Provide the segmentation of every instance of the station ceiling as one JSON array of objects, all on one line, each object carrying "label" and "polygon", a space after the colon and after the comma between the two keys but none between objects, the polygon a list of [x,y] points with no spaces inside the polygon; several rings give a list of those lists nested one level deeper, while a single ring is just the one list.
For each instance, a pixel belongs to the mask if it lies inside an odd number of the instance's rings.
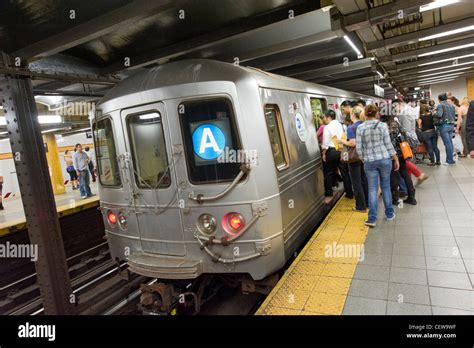
[{"label": "station ceiling", "polygon": [[[198,0],[95,0],[94,5],[80,0],[14,0],[0,2],[0,50],[20,60],[22,68],[0,66],[0,73],[18,72],[32,77],[36,100],[47,105],[48,98],[58,93],[68,100],[96,100],[117,82],[136,71],[175,60],[190,58],[208,58],[248,65],[279,74],[359,92],[374,95],[374,83],[384,88],[386,98],[393,98],[396,92],[408,93],[415,86],[425,89],[447,75],[443,73],[453,69],[445,66],[454,62],[458,65],[452,76],[460,77],[473,75],[474,69],[474,30],[460,30],[474,25],[474,0],[464,0],[441,8],[420,12],[420,6],[430,5],[434,0],[222,0]],[[448,30],[454,31],[452,35],[423,39]]]}]

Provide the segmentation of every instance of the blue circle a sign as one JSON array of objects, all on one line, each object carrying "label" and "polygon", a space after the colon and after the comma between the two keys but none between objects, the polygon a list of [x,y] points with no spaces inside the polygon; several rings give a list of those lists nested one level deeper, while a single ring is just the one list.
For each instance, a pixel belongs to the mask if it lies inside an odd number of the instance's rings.
[{"label": "blue circle a sign", "polygon": [[212,160],[217,159],[224,149],[226,144],[226,139],[224,134],[222,130],[218,127],[212,124],[202,124],[193,131],[192,137],[193,145],[193,149],[196,155],[203,159],[208,160]]}]

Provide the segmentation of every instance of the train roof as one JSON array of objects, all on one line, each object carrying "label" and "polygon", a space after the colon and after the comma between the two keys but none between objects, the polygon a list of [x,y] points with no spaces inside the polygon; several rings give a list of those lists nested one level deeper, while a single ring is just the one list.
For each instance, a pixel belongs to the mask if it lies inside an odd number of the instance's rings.
[{"label": "train roof", "polygon": [[237,82],[249,78],[253,78],[260,87],[271,88],[286,90],[292,90],[321,95],[329,95],[344,98],[352,99],[363,98],[374,99],[374,97],[295,79],[267,72],[254,68],[241,66],[214,60],[198,59],[189,59],[169,63],[145,70],[135,74],[120,82],[105,95],[100,101],[98,106],[114,99],[128,95],[154,89],[196,82],[215,81],[226,81]]}]

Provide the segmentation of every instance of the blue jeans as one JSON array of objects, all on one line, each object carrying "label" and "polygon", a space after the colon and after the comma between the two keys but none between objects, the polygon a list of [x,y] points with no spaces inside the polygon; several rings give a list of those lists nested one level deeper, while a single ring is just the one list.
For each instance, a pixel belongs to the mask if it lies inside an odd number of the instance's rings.
[{"label": "blue jeans", "polygon": [[380,184],[386,217],[390,218],[394,216],[394,210],[392,206],[391,181],[390,182],[392,165],[392,160],[390,158],[369,162],[365,162],[364,165],[365,172],[368,180],[368,201],[369,205],[368,222],[376,222],[377,218],[378,204],[378,198],[379,176],[380,178]]},{"label": "blue jeans", "polygon": [[423,134],[423,139],[430,157],[430,162],[433,163],[440,162],[440,152],[437,145],[438,137],[438,135],[436,131],[424,131]]},{"label": "blue jeans", "polygon": [[91,190],[89,184],[90,184],[90,180],[89,173],[88,169],[84,170],[80,170],[79,180],[79,186],[81,197],[84,197],[92,195]]},{"label": "blue jeans", "polygon": [[399,191],[405,193],[409,192],[408,191],[407,186],[403,177],[401,176],[399,172],[396,174],[398,175],[398,179]]},{"label": "blue jeans", "polygon": [[450,124],[444,124],[438,127],[438,131],[440,135],[445,146],[446,152],[446,162],[450,164],[454,164],[455,162],[453,158],[454,148],[452,140],[454,125]]}]

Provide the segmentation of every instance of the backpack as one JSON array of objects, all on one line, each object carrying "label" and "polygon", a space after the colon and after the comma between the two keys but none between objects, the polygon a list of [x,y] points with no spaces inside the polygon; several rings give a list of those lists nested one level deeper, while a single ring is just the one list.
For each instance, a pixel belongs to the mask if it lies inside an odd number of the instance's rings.
[{"label": "backpack", "polygon": [[442,110],[442,115],[440,115],[436,112],[433,112],[432,117],[434,126],[439,126],[445,123],[446,119],[445,117],[446,113],[445,108],[443,104],[438,104],[441,106]]}]

